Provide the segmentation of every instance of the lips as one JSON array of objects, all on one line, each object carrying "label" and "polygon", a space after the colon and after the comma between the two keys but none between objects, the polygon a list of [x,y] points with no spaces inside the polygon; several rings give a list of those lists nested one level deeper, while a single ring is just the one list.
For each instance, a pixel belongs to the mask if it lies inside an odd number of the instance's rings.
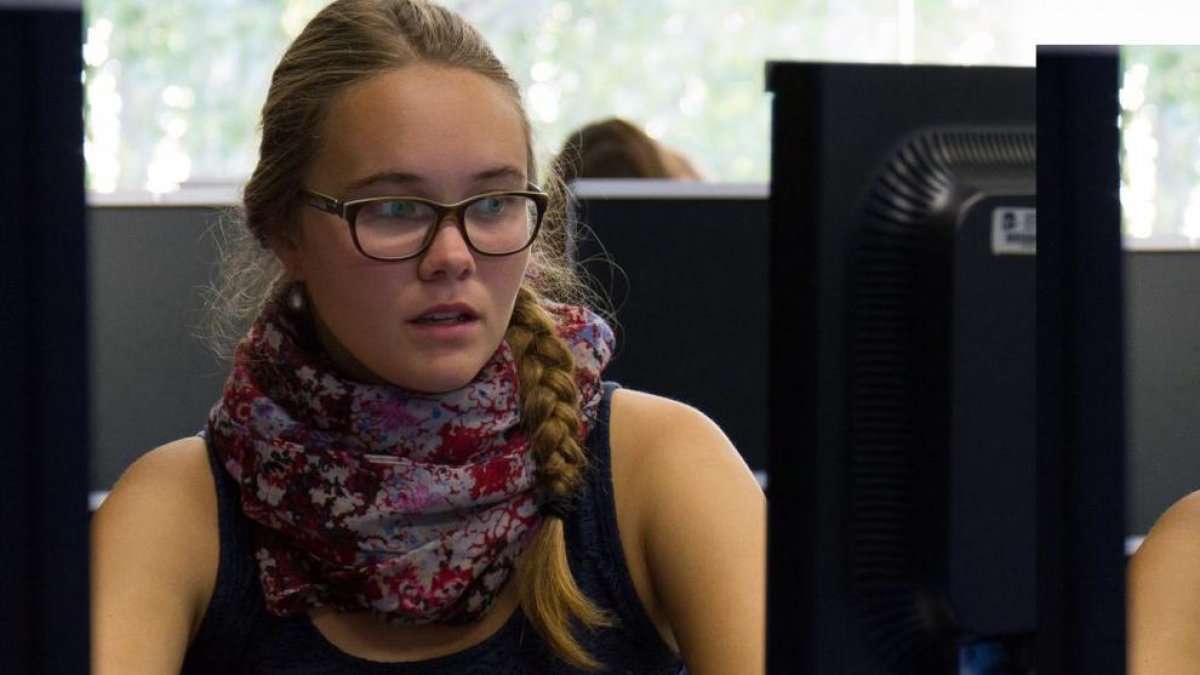
[{"label": "lips", "polygon": [[410,321],[420,325],[452,325],[470,322],[478,319],[478,313],[468,305],[460,303],[440,304],[427,308]]}]

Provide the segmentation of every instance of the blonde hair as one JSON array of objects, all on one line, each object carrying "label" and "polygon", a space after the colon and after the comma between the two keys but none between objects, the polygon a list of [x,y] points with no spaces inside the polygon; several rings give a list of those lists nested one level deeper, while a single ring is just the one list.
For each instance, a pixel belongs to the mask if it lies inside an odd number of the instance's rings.
[{"label": "blonde hair", "polygon": [[[265,245],[289,234],[300,202],[301,179],[316,152],[322,124],[332,101],[353,84],[418,62],[465,68],[503,86],[522,113],[530,181],[537,179],[530,127],[517,85],[480,34],[457,14],[424,0],[337,0],[317,14],[287,50],[275,71],[263,110],[259,161],[244,190],[242,215],[225,223],[222,278],[210,297],[211,334],[226,356],[249,322],[287,283],[280,265]],[[522,425],[538,463],[538,488],[546,499],[571,495],[580,488],[587,460],[579,439],[581,419],[570,350],[556,334],[552,320],[541,305],[542,298],[572,302],[588,301],[588,295],[567,264],[566,193],[560,180],[551,180],[544,188],[553,197],[539,237],[532,250],[528,279],[522,284],[506,336],[517,357],[522,393]],[[574,621],[589,631],[608,624],[609,618],[580,591],[568,566],[562,520],[548,515],[518,566],[516,578],[523,611],[537,631],[565,662],[591,670],[600,666],[574,637]]]}]

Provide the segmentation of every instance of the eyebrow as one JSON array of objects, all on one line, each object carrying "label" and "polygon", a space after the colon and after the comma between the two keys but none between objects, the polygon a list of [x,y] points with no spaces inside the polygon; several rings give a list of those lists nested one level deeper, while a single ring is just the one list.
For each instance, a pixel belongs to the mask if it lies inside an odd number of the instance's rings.
[{"label": "eyebrow", "polygon": [[[376,173],[352,182],[346,187],[349,191],[383,184],[387,185],[408,186],[419,185],[425,181],[421,176],[410,173],[394,171],[386,171]],[[494,180],[500,178],[514,178],[526,181],[524,172],[515,167],[506,165],[496,167],[474,174],[471,178],[472,183],[479,183]]]}]

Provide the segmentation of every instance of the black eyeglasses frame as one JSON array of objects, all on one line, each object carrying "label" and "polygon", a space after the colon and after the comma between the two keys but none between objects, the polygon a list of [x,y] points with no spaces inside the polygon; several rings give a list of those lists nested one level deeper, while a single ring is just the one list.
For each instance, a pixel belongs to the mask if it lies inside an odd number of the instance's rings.
[{"label": "black eyeglasses frame", "polygon": [[[353,243],[358,251],[367,258],[384,262],[398,262],[419,257],[425,253],[433,242],[440,227],[448,215],[453,215],[460,234],[472,252],[486,257],[502,257],[516,254],[530,247],[536,239],[549,205],[549,195],[531,184],[527,190],[500,190],[484,192],[450,204],[413,196],[391,195],[342,201],[328,195],[305,188],[301,190],[302,202],[306,205],[341,218],[347,223]],[[355,224],[358,212],[366,205],[390,201],[404,201],[422,203],[434,209],[435,216],[417,251],[403,256],[379,256],[368,253],[360,243]],[[466,209],[473,203],[485,199],[500,196],[516,196],[529,198],[533,201],[537,210],[537,216],[528,240],[524,245],[511,251],[496,253],[480,250],[471,240],[467,230],[464,217]]]}]

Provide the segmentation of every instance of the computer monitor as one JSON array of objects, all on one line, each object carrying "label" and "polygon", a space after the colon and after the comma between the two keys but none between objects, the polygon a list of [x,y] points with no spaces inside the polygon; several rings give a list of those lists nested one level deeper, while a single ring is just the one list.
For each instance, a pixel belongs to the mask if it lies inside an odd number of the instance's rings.
[{"label": "computer monitor", "polygon": [[961,662],[988,651],[1011,672],[1028,671],[1035,623],[1035,338],[1036,155],[1034,72],[1029,68],[773,63],[767,73],[773,104],[769,251],[768,466],[769,481],[768,664],[770,673],[934,675],[959,672]]},{"label": "computer monitor", "polygon": [[572,183],[574,253],[592,286],[610,301],[615,315],[616,353],[605,375],[621,384],[687,402],[714,418],[762,481],[766,463],[766,405],[767,191],[763,184],[722,184],[640,179],[585,179]]},{"label": "computer monitor", "polygon": [[0,8],[0,82],[7,99],[0,109],[0,249],[5,256],[0,268],[0,374],[0,407],[3,411],[3,448],[0,452],[0,531],[5,536],[0,558],[0,673],[86,673],[88,661],[87,449],[88,445],[87,326],[82,97],[82,17],[78,6],[58,9]]},{"label": "computer monitor", "polygon": [[1037,48],[1038,192],[1042,219],[1037,263],[1038,305],[1038,607],[1037,657],[1039,672],[1069,675],[1125,673],[1124,457],[1125,453],[1124,351],[1118,102],[1120,79],[1119,57],[1116,48]]}]

